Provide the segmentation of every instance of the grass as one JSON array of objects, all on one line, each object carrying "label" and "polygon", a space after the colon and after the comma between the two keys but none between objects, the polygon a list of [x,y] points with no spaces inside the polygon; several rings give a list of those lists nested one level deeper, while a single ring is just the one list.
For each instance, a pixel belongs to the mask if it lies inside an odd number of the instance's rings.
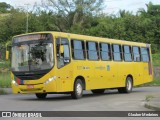
[{"label": "grass", "polygon": [[160,78],[155,78],[150,84],[154,86],[157,85],[155,86],[160,86]]},{"label": "grass", "polygon": [[9,71],[10,67],[10,61],[6,61],[0,60],[0,88],[7,88],[11,87],[10,73]]},{"label": "grass", "polygon": [[6,61],[0,60],[0,69],[9,69],[10,67],[10,61]]},{"label": "grass", "polygon": [[147,95],[145,99],[145,101],[149,102],[152,98],[153,98],[155,97],[151,95]]},{"label": "grass", "polygon": [[4,95],[7,94],[3,89],[0,89],[0,95]]},{"label": "grass", "polygon": [[5,72],[7,73],[0,73],[0,88],[7,88],[11,87],[11,81],[10,76],[10,72]]},{"label": "grass", "polygon": [[142,86],[160,86],[160,78],[154,78],[154,80],[152,82],[141,85]]},{"label": "grass", "polygon": [[153,66],[160,66],[160,54],[152,54],[153,64]]}]

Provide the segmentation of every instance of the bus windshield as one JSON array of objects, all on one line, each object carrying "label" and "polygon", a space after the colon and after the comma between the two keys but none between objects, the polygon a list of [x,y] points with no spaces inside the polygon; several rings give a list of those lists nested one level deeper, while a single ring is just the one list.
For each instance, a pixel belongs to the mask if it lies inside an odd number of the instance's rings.
[{"label": "bus windshield", "polygon": [[28,39],[29,37],[24,36],[25,38],[21,37],[20,38],[18,37],[14,39],[13,38],[12,55],[12,71],[18,72],[25,71],[33,71],[46,70],[50,69],[54,66],[53,49],[53,43],[51,39],[51,37],[44,38],[40,37],[42,38],[31,37],[31,38],[35,38],[31,40],[31,39],[26,40],[27,37]]}]

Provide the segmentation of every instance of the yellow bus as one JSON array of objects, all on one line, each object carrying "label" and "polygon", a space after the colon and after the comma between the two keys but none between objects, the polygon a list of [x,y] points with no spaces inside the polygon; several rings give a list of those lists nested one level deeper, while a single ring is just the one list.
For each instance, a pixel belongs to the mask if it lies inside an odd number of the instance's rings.
[{"label": "yellow bus", "polygon": [[152,66],[151,51],[150,44],[111,39],[74,34],[59,32],[38,32],[34,33],[24,34],[13,37],[12,44],[12,52],[11,77],[13,93],[35,94],[37,98],[41,99],[46,98],[47,94],[62,93],[67,93],[71,94],[72,98],[76,99],[81,98],[83,94],[83,90],[91,90],[95,94],[100,94],[104,93],[105,89],[118,89],[119,93],[129,93],[132,91],[132,87],[138,85],[153,81],[152,80],[153,78]]}]

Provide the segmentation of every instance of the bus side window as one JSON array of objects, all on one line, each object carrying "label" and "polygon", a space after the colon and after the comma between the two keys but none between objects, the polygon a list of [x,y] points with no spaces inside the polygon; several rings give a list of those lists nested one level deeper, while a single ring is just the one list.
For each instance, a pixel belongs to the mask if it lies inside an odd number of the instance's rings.
[{"label": "bus side window", "polygon": [[[60,68],[64,66],[69,63],[70,63],[70,55],[69,46],[69,42],[67,38],[57,38],[56,41],[56,50],[57,60],[58,68]],[[62,48],[64,49],[61,49]]]},{"label": "bus side window", "polygon": [[86,42],[87,46],[87,52],[88,54],[87,55],[89,60],[98,60],[99,59],[98,50],[98,43],[89,41],[90,42]]},{"label": "bus side window", "polygon": [[121,45],[115,44],[114,44],[112,45],[113,55],[113,60],[116,61],[122,61],[122,55],[121,52],[122,54]]},{"label": "bus side window", "polygon": [[72,54],[73,59],[78,60],[84,60],[86,58],[85,55],[85,46],[84,41],[80,40],[71,40]]},{"label": "bus side window", "polygon": [[132,46],[124,45],[123,48],[124,57],[124,61],[131,62],[132,60],[131,47]]},{"label": "bus side window", "polygon": [[140,56],[140,48],[135,46],[133,46],[133,57],[135,62],[140,62],[141,61]]},{"label": "bus side window", "polygon": [[141,57],[143,62],[149,62],[150,61],[149,56],[149,49],[147,48],[142,47],[141,50]]},{"label": "bus side window", "polygon": [[101,60],[106,61],[111,60],[111,55],[110,44],[104,43],[100,43],[100,50]]}]

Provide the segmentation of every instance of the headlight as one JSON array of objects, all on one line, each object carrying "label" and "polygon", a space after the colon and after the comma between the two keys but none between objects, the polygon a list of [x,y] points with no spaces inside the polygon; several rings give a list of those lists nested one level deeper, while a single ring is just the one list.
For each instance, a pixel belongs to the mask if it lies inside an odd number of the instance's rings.
[{"label": "headlight", "polygon": [[56,79],[56,76],[54,76],[48,79],[48,80],[43,83],[46,84],[47,84],[52,81]]},{"label": "headlight", "polygon": [[14,80],[12,80],[12,84],[16,85],[17,86],[18,86],[17,82]]}]

